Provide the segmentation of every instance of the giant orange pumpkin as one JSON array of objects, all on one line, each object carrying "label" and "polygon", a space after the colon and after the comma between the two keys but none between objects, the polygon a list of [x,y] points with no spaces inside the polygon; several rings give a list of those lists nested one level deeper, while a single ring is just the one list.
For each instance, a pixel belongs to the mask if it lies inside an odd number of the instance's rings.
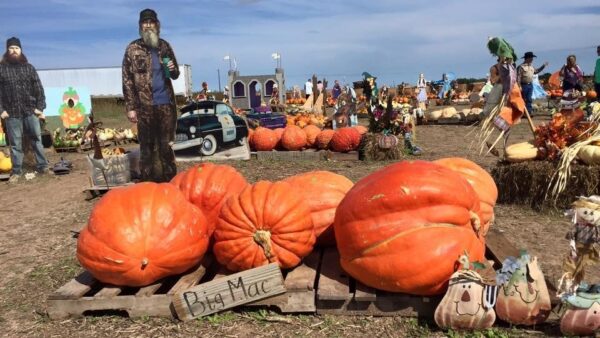
[{"label": "giant orange pumpkin", "polygon": [[232,271],[241,271],[275,262],[283,268],[291,268],[299,264],[302,258],[309,254],[312,250],[316,240],[310,211],[301,193],[288,183],[284,182],[273,183],[266,181],[260,181],[253,185],[249,185],[238,195],[229,197],[221,210],[217,227],[214,233],[214,242],[213,251],[218,261]]},{"label": "giant orange pumpkin", "polygon": [[485,248],[484,239],[478,236],[476,231],[479,227],[479,198],[467,180],[454,171],[440,165],[424,161],[404,161],[384,168],[362,179],[348,192],[336,211],[334,230],[342,268],[357,280],[376,289],[420,295],[431,295],[443,293],[453,272],[457,258],[466,252],[473,261],[483,261]]},{"label": "giant orange pumpkin", "polygon": [[329,146],[332,150],[340,152],[346,152],[354,150],[358,148],[361,138],[361,134],[356,128],[350,127],[345,127],[336,130],[330,142]]},{"label": "giant orange pumpkin", "polygon": [[147,182],[109,191],[99,202],[92,211],[86,227],[80,233],[77,244],[77,257],[82,266],[100,281],[111,284],[126,286],[144,286],[166,276],[182,273],[199,263],[207,249],[209,238],[206,219],[202,211],[187,201],[183,195],[174,185],[166,183],[159,184]]},{"label": "giant orange pumpkin", "polygon": [[448,158],[440,159],[434,162],[457,172],[465,178],[471,185],[479,197],[480,201],[481,230],[483,235],[486,235],[490,225],[494,218],[494,208],[498,195],[498,189],[493,179],[488,172],[475,163],[467,159],[454,157],[455,158]]},{"label": "giant orange pumpkin", "polygon": [[286,126],[281,137],[281,143],[282,147],[286,149],[291,151],[300,150],[306,146],[307,139],[307,135],[300,127],[292,125],[293,126]]},{"label": "giant orange pumpkin", "polygon": [[226,165],[218,165],[208,162],[191,167],[187,170],[176,175],[170,182],[176,186],[181,190],[187,200],[195,205],[203,211],[207,219],[209,231],[210,236],[216,227],[217,217],[222,206],[228,197],[232,195],[239,194],[248,184],[245,178],[233,167]]},{"label": "giant orange pumpkin", "polygon": [[331,129],[325,129],[321,131],[321,133],[317,136],[316,143],[318,148],[321,149],[328,149],[329,147],[330,142],[332,138],[335,133],[335,131]]},{"label": "giant orange pumpkin", "polygon": [[344,176],[327,171],[313,171],[288,177],[284,181],[290,183],[293,187],[298,187],[311,212],[311,216],[315,229],[315,234],[318,238],[319,245],[335,245],[335,238],[333,234],[333,224],[337,207],[346,194],[353,187],[353,182]]},{"label": "giant orange pumpkin", "polygon": [[307,125],[307,126],[303,128],[307,138],[307,147],[311,148],[315,146],[316,144],[317,136],[321,133],[321,129],[318,127],[314,125]]},{"label": "giant orange pumpkin", "polygon": [[254,147],[257,151],[269,151],[273,150],[279,141],[278,137],[274,131],[270,129],[262,127],[257,127],[253,134],[252,139]]}]

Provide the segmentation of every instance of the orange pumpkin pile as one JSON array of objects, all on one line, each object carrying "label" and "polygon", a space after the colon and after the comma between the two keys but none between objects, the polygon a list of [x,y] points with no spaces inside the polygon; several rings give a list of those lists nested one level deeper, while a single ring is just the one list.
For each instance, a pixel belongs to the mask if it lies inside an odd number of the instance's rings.
[{"label": "orange pumpkin pile", "polygon": [[257,128],[251,135],[249,142],[251,148],[258,151],[285,150],[294,151],[311,148],[318,149],[328,149],[339,152],[345,152],[357,150],[363,135],[367,133],[367,129],[363,126],[357,126],[341,128],[337,130],[327,129],[322,130],[318,127],[314,125],[308,125],[303,128],[293,125],[289,125],[284,128],[278,128],[273,130],[262,127]]}]

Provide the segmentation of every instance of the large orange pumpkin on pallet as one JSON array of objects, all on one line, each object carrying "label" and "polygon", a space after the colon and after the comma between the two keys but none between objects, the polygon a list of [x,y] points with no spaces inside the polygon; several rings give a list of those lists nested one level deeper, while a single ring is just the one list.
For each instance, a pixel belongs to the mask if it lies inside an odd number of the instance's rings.
[{"label": "large orange pumpkin on pallet", "polygon": [[282,147],[286,149],[291,151],[300,150],[306,146],[307,138],[306,133],[300,127],[296,126],[286,126],[281,137],[281,143]]},{"label": "large orange pumpkin on pallet", "polygon": [[423,161],[404,161],[384,168],[362,179],[348,192],[336,211],[334,230],[342,268],[357,280],[376,289],[420,295],[433,295],[443,293],[446,289],[448,280],[454,272],[456,259],[466,252],[473,261],[483,261],[485,246],[483,237],[478,237],[479,221],[479,198],[467,180],[454,171],[434,163]]},{"label": "large orange pumpkin on pallet", "polygon": [[281,145],[281,140],[283,133],[285,129],[283,128],[277,128],[272,130],[275,132],[277,139],[277,143],[276,148],[282,148]]},{"label": "large orange pumpkin on pallet", "polygon": [[270,129],[262,127],[255,128],[252,138],[254,147],[257,151],[269,151],[273,150],[279,141],[278,137],[274,131]]},{"label": "large orange pumpkin on pallet", "polygon": [[327,171],[313,171],[286,178],[284,181],[290,183],[293,187],[298,187],[311,212],[311,216],[315,229],[315,234],[318,238],[318,244],[326,246],[335,245],[335,238],[333,234],[333,224],[337,207],[346,194],[353,187],[353,182],[344,176]]},{"label": "large orange pumpkin on pallet", "polygon": [[260,181],[255,184],[247,186],[239,195],[230,197],[222,207],[214,237],[213,251],[218,261],[232,271],[241,271],[275,262],[279,264],[281,268],[292,268],[299,264],[302,258],[309,254],[312,250],[316,240],[310,211],[301,193],[288,183],[284,182],[273,183],[266,181]]},{"label": "large orange pumpkin on pallet", "polygon": [[314,125],[309,125],[303,128],[303,129],[307,137],[307,147],[311,148],[315,146],[316,144],[317,136],[321,133],[321,129],[318,127]]},{"label": "large orange pumpkin on pallet", "polygon": [[176,175],[170,182],[180,189],[188,201],[192,203],[202,210],[207,218],[209,230],[209,235],[211,235],[216,227],[217,217],[222,206],[228,197],[232,195],[239,194],[248,184],[245,178],[233,167],[226,165],[217,165],[207,162],[192,167],[187,170]]},{"label": "large orange pumpkin on pallet", "polygon": [[159,184],[147,182],[109,191],[99,202],[92,211],[86,227],[80,233],[77,244],[77,257],[82,266],[96,278],[105,283],[124,286],[142,286],[150,284],[166,276],[182,273],[199,263],[208,248],[209,237],[206,219],[202,211],[187,201],[183,195],[174,185],[166,183]]},{"label": "large orange pumpkin on pallet", "polygon": [[467,159],[454,157],[455,158],[445,158],[434,161],[434,163],[439,164],[457,172],[465,178],[471,185],[479,197],[480,201],[481,229],[482,235],[486,235],[490,225],[494,218],[494,208],[498,195],[498,189],[491,175],[485,170],[475,163]]},{"label": "large orange pumpkin on pallet", "polygon": [[316,142],[318,148],[321,149],[328,149],[329,147],[330,142],[332,138],[335,133],[335,131],[331,129],[323,129],[317,137]]},{"label": "large orange pumpkin on pallet", "polygon": [[345,127],[336,130],[330,142],[329,147],[333,150],[339,152],[346,152],[354,150],[358,148],[361,139],[361,135],[357,129],[352,127]]}]

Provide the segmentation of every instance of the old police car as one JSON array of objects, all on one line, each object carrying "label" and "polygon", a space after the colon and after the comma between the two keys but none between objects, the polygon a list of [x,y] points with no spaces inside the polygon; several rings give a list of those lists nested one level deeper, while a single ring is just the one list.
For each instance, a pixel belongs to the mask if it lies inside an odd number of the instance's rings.
[{"label": "old police car", "polygon": [[182,115],[178,118],[177,123],[175,142],[172,148],[176,151],[186,149],[197,148],[202,156],[209,156],[214,154],[220,147],[228,145],[241,145],[245,144],[248,134],[248,127],[246,121],[242,118],[236,115],[230,106],[220,101],[207,100],[205,101],[196,101],[189,104],[180,109]]}]

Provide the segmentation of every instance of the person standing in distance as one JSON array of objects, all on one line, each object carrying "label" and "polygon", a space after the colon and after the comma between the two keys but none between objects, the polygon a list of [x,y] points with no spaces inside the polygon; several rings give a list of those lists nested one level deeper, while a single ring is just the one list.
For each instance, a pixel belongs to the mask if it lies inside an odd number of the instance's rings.
[{"label": "person standing in distance", "polygon": [[46,107],[44,90],[36,70],[28,61],[26,57],[22,52],[20,39],[13,37],[7,40],[6,45],[7,50],[0,62],[0,116],[4,121],[11,152],[12,169],[9,183],[17,183],[22,173],[22,168],[24,153],[22,147],[23,136],[29,137],[34,151],[37,172],[43,174],[48,173],[48,161],[45,156],[41,138],[41,132],[40,119],[45,119],[43,111]]},{"label": "person standing in distance", "polygon": [[521,87],[522,95],[525,101],[527,110],[531,114],[533,113],[532,102],[533,88],[533,84],[534,76],[542,71],[549,64],[546,62],[540,67],[536,69],[533,65],[533,60],[536,56],[533,52],[529,51],[523,55],[524,62],[517,68],[517,80]]},{"label": "person standing in distance", "polygon": [[171,80],[178,79],[180,72],[174,53],[169,43],[160,38],[160,22],[155,11],[151,9],[145,9],[140,12],[139,23],[139,33],[141,38],[132,41],[126,48],[122,66],[122,73],[123,91],[128,119],[133,123],[137,123],[140,148],[140,168],[142,181],[168,182],[175,176],[177,171],[174,153],[171,147],[174,141],[177,115],[175,97]]}]

